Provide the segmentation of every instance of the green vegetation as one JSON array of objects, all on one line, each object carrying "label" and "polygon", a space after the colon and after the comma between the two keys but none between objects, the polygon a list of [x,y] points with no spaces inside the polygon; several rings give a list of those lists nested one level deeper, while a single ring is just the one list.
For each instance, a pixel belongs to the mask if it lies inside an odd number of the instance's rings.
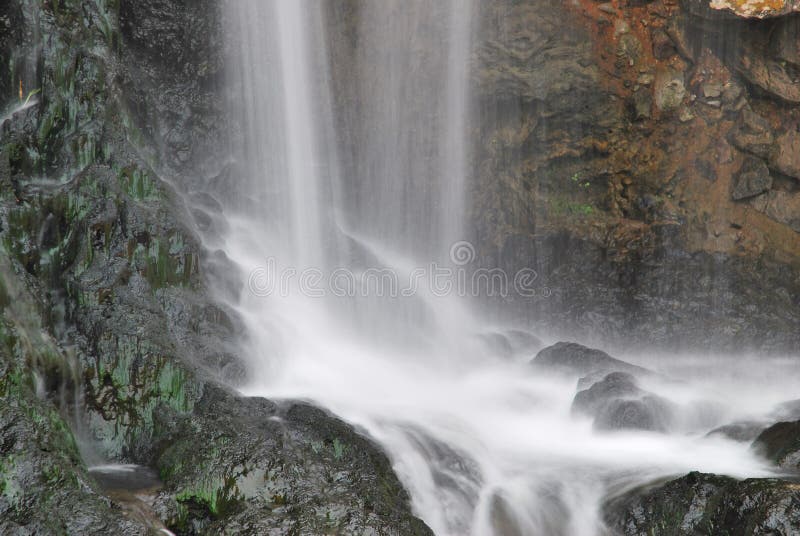
[{"label": "green vegetation", "polygon": [[594,206],[586,203],[581,203],[574,201],[568,200],[562,197],[556,197],[550,200],[550,208],[553,214],[559,216],[589,216],[594,214],[596,210]]}]

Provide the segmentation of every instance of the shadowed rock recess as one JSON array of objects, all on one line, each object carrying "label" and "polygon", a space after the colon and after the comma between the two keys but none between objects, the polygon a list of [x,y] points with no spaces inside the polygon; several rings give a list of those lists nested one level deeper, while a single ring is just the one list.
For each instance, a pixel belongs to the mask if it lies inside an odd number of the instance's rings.
[{"label": "shadowed rock recess", "polygon": [[[224,0],[2,0],[0,7],[0,345],[0,534],[153,534],[162,526],[177,534],[430,534],[379,445],[346,422],[306,403],[241,397],[231,389],[247,374],[236,344],[244,329],[236,314],[210,296],[243,291],[224,255],[203,248],[200,237],[219,237],[220,206],[207,192],[234,188],[229,139],[244,135],[225,111],[234,91],[225,86]],[[670,0],[488,0],[480,5],[481,38],[472,52],[472,84],[479,113],[472,131],[471,219],[480,268],[534,269],[546,297],[499,296],[489,304],[543,330],[615,345],[789,353],[800,347],[800,20],[798,1]],[[779,479],[736,479],[693,472],[677,479],[619,493],[604,504],[604,518],[613,535],[800,534],[800,485]],[[636,384],[653,373],[574,343],[545,348],[532,364],[581,380],[574,411],[595,417],[595,428],[661,430],[668,426],[672,407]],[[102,490],[87,467],[92,459],[154,467],[162,483],[150,503],[152,522],[133,516]],[[796,472],[800,459],[800,426],[794,417],[756,425],[740,435],[781,468]],[[355,23],[357,0],[342,0],[328,15],[341,29]],[[346,61],[349,41],[331,42],[331,61]],[[332,73],[335,88],[353,67],[343,64]]]}]

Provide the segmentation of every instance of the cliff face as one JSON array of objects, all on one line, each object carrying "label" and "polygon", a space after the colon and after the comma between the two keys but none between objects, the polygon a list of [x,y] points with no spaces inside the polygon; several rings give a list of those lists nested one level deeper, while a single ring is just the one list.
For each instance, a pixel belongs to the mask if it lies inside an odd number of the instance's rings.
[{"label": "cliff face", "polygon": [[[209,298],[210,286],[230,267],[222,254],[203,250],[198,236],[213,236],[221,208],[207,192],[234,187],[226,135],[237,128],[225,114],[225,101],[236,92],[221,86],[225,69],[224,16],[218,1],[141,0],[9,1],[0,5],[0,88],[4,106],[0,147],[0,339],[0,532],[145,534],[151,528],[124,515],[91,478],[67,421],[83,421],[104,458],[158,467],[164,485],[153,506],[158,517],[175,532],[215,534],[224,531],[428,533],[427,528],[411,514],[408,499],[381,450],[340,421],[306,405],[240,399],[220,385],[245,374],[233,348],[240,329],[237,317]],[[533,267],[552,296],[502,303],[548,327],[618,342],[768,350],[796,350],[800,337],[800,51],[797,2],[770,2],[493,0],[481,3],[481,36],[472,55],[477,110],[472,219],[483,264],[508,268]],[[331,20],[345,28],[355,24],[357,2],[339,2]],[[347,77],[348,42],[332,48],[338,78]]]},{"label": "cliff face", "polygon": [[[410,513],[409,500],[381,449],[334,417],[303,404],[239,398],[222,385],[242,379],[245,367],[233,351],[240,328],[236,317],[209,298],[217,273],[231,270],[223,255],[201,248],[199,235],[214,236],[214,221],[222,209],[207,192],[228,187],[226,166],[231,150],[225,140],[232,128],[225,114],[223,14],[218,1],[19,1],[0,5],[0,55],[11,71],[2,77],[3,116],[0,149],[0,337],[0,532],[7,534],[148,534],[162,524],[181,534],[294,532],[319,533],[327,531],[425,534],[430,531]],[[82,453],[102,462],[133,462],[156,468],[163,483],[150,505],[152,523],[124,512],[93,479]],[[72,428],[96,450],[80,452]],[[241,290],[235,283],[227,290],[234,294]]]},{"label": "cliff face", "polygon": [[704,2],[492,2],[483,13],[483,36],[474,55],[481,120],[477,152],[474,216],[486,266],[500,266],[512,272],[524,265],[536,268],[540,285],[552,290],[552,297],[512,301],[512,305],[541,324],[611,342],[657,344],[670,347],[715,345],[718,349],[792,350],[798,343],[800,272],[800,174],[798,168],[798,17],[789,16],[749,21]]}]

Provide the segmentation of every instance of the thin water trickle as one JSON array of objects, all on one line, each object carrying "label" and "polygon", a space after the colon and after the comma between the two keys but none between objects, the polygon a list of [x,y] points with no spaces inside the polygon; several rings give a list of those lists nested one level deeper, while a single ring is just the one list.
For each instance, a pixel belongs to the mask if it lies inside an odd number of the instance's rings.
[{"label": "thin water trickle", "polygon": [[[529,365],[532,350],[500,352],[485,342],[486,328],[469,299],[440,293],[423,283],[408,295],[338,295],[330,290],[330,275],[339,271],[362,283],[371,269],[385,270],[404,279],[432,261],[449,260],[450,244],[463,238],[468,204],[469,68],[475,32],[472,2],[459,1],[387,0],[359,4],[353,36],[327,23],[325,2],[244,0],[229,3],[236,54],[233,76],[241,90],[232,110],[242,123],[245,178],[240,191],[227,200],[237,216],[229,222],[225,251],[250,277],[237,307],[247,327],[246,351],[252,362],[247,394],[312,400],[369,432],[389,453],[419,515],[440,535],[498,534],[603,535],[601,505],[609,495],[655,479],[697,470],[743,477],[770,474],[770,469],[743,444],[705,433],[719,425],[769,413],[770,405],[740,404],[740,400],[756,400],[759,384],[731,375],[715,378],[713,364],[694,359],[687,368],[647,380],[646,389],[672,402],[678,417],[666,433],[635,431],[598,432],[589,420],[571,414],[576,379],[542,375]],[[770,403],[791,398],[798,385],[777,372]],[[330,65],[332,44],[349,51],[346,65]],[[314,281],[302,280],[302,270],[311,268]],[[697,406],[716,408],[699,419]]]}]

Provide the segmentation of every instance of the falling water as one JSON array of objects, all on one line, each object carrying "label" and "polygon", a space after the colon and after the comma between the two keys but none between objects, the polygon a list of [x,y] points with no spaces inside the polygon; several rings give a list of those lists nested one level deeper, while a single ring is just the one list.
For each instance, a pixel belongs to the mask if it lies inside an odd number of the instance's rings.
[{"label": "falling water", "polygon": [[[770,398],[733,377],[679,382],[654,380],[647,388],[675,402],[683,418],[666,434],[641,432],[595,433],[589,421],[570,416],[575,380],[538,375],[527,363],[530,353],[511,358],[481,342],[481,325],[467,300],[440,292],[424,281],[409,295],[343,296],[330,292],[330,275],[335,272],[362,284],[371,268],[391,271],[401,282],[432,261],[448,263],[451,244],[464,238],[469,162],[470,99],[469,82],[470,56],[475,35],[473,5],[466,1],[385,0],[352,4],[357,11],[348,32],[327,22],[329,5],[322,1],[242,0],[230,3],[231,40],[238,45],[233,77],[241,88],[232,108],[242,126],[245,161],[242,188],[228,200],[238,216],[230,218],[226,252],[250,276],[238,307],[247,325],[252,374],[246,392],[272,398],[308,398],[367,430],[386,450],[411,494],[415,511],[439,534],[508,534],[593,535],[604,533],[600,509],[607,494],[650,480],[695,469],[741,476],[766,474],[769,470],[741,444],[704,435],[710,428],[750,413],[768,412],[771,404],[790,397],[794,386],[777,384]],[[691,418],[700,402],[722,408],[701,422]],[[331,65],[331,43],[348,52],[346,65]],[[300,272],[310,269],[314,275],[303,283]]]}]

